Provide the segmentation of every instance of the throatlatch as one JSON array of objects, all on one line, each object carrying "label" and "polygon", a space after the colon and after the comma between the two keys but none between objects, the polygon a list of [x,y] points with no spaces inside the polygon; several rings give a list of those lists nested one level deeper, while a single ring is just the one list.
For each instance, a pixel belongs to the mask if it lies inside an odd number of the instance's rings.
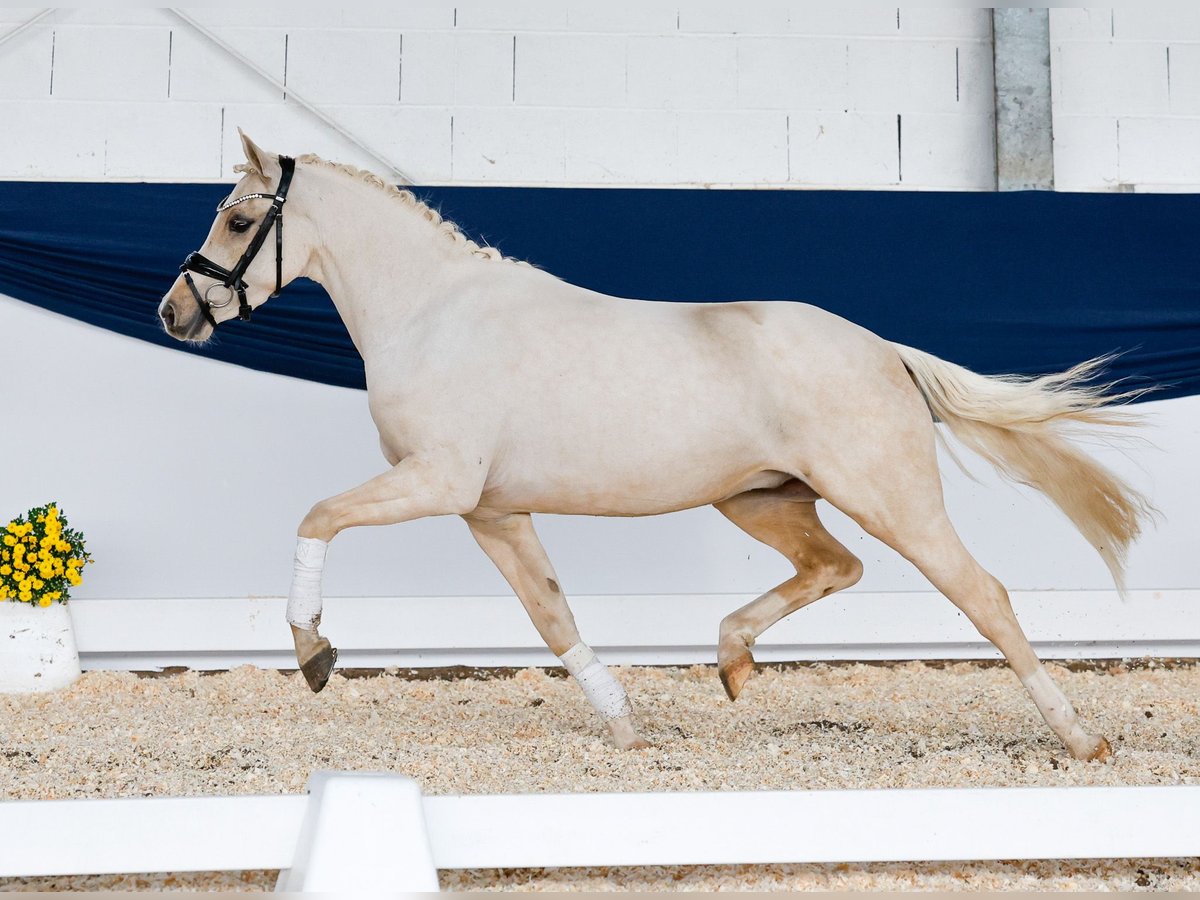
[{"label": "throatlatch", "polygon": [[[282,174],[275,194],[251,193],[235,198],[228,198],[216,207],[218,214],[251,199],[271,199],[272,203],[247,248],[232,269],[226,269],[198,252],[190,253],[179,268],[204,317],[215,328],[217,324],[211,309],[222,309],[231,302],[236,291],[239,301],[238,319],[250,321],[252,308],[248,302],[246,292],[248,286],[243,280],[243,276],[263,245],[272,226],[276,226],[276,286],[270,297],[278,296],[282,289],[282,242],[283,208],[294,172],[295,162],[291,157],[279,156]],[[207,277],[217,279],[219,283],[210,286],[202,295],[191,277],[192,272]]]}]

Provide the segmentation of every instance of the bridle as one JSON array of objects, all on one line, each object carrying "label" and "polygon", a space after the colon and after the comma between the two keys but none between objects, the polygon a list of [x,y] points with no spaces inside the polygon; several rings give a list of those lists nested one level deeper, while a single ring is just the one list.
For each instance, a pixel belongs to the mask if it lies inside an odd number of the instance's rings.
[{"label": "bridle", "polygon": [[[283,208],[294,172],[295,159],[285,156],[279,156],[282,174],[275,194],[251,193],[235,198],[228,198],[217,206],[216,212],[220,213],[248,200],[257,199],[271,199],[272,203],[248,246],[231,270],[226,269],[196,251],[188,255],[179,268],[204,317],[215,328],[217,323],[212,313],[212,309],[222,309],[231,302],[236,291],[239,300],[238,319],[250,321],[252,309],[246,297],[247,284],[242,280],[244,274],[259,252],[272,226],[276,226],[276,286],[270,297],[278,295],[282,289],[282,242]],[[217,279],[219,283],[209,286],[202,296],[191,276],[192,272],[207,277]]]}]

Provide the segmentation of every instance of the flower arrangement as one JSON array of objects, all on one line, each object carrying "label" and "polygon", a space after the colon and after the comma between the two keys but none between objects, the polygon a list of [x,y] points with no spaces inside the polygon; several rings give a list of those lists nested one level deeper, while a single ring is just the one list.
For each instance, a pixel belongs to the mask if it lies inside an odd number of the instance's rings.
[{"label": "flower arrangement", "polygon": [[0,534],[0,601],[9,600],[47,607],[56,601],[67,602],[70,589],[82,583],[82,569],[93,559],[86,551],[83,535],[70,527],[55,502],[50,502],[10,521]]}]

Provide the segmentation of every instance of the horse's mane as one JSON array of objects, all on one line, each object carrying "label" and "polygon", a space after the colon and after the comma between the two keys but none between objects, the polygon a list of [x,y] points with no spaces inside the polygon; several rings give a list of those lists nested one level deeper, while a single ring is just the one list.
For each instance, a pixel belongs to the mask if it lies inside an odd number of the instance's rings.
[{"label": "horse's mane", "polygon": [[[350,165],[327,160],[314,154],[303,154],[295,158],[297,163],[317,165],[343,173],[386,193],[396,200],[412,208],[441,233],[456,244],[477,257],[492,261],[501,261],[522,264],[522,261],[506,257],[495,247],[481,245],[467,237],[455,223],[442,217],[439,212],[417,198],[412,192],[385,181],[374,173]],[[234,166],[234,172],[262,175],[254,166],[245,163]]]}]

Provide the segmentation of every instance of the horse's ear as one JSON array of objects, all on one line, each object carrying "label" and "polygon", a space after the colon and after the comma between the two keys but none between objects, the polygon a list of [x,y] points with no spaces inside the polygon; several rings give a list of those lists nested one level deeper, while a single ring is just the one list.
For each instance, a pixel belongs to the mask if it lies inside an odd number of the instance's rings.
[{"label": "horse's ear", "polygon": [[265,151],[253,142],[239,127],[238,131],[246,158],[247,167],[269,180],[281,173],[278,161],[278,156]]}]

